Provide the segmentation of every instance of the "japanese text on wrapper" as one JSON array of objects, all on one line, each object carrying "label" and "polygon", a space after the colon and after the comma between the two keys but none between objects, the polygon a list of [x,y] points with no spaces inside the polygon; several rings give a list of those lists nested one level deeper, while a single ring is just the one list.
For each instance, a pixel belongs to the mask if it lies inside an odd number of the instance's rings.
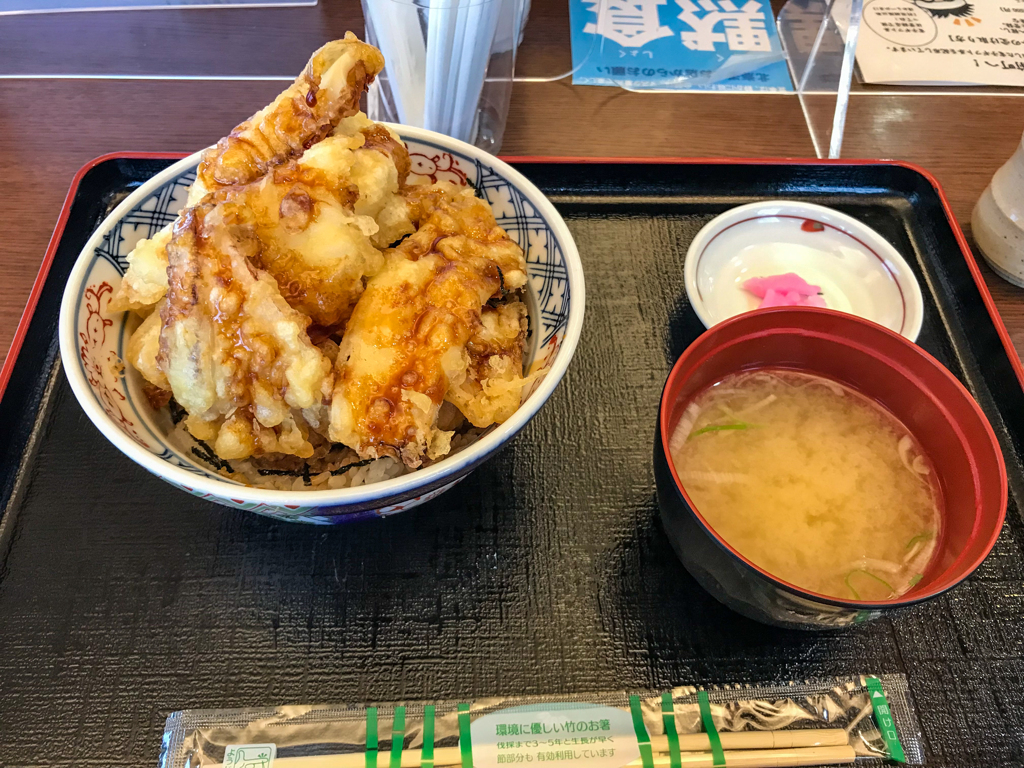
[{"label": "japanese text on wrapper", "polygon": [[496,763],[503,764],[588,760],[614,757],[615,751],[610,720],[604,719],[585,720],[581,719],[550,722],[523,720],[495,723],[495,736],[510,739],[496,742],[497,752]]},{"label": "japanese text on wrapper", "polygon": [[546,723],[534,721],[523,721],[500,723],[495,724],[495,736],[526,735],[540,735],[566,733],[582,733],[606,731],[610,731],[611,725],[609,719],[600,719],[598,720],[583,720]]}]

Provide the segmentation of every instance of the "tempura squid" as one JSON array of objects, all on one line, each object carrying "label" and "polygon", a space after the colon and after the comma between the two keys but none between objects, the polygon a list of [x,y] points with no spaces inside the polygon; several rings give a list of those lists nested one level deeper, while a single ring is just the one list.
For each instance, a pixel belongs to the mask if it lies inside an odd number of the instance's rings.
[{"label": "tempura squid", "polygon": [[[204,152],[195,181],[189,191],[185,208],[196,205],[212,192],[228,187],[254,182],[272,168],[302,155],[304,151],[324,138],[344,119],[358,113],[360,97],[384,65],[381,53],[349,33],[344,39],[330,42],[314,53],[301,75],[269,105],[238,126],[226,137]],[[167,245],[171,236],[172,222],[148,239],[140,241],[128,257],[129,267],[108,309],[114,312],[132,310],[147,313],[166,292]]]},{"label": "tempura squid", "polygon": [[251,264],[259,246],[251,211],[234,203],[204,204],[188,209],[176,225],[168,248],[170,288],[160,313],[158,368],[164,375],[177,402],[189,413],[187,427],[196,438],[211,440],[218,457],[229,459],[275,452],[308,457],[313,449],[295,420],[293,410],[318,406],[330,393],[331,363],[305,333],[309,320],[284,301],[273,278]]},{"label": "tempura squid", "polygon": [[[453,381],[465,382],[471,360],[466,344],[483,326],[481,318],[488,302],[526,285],[525,261],[522,251],[496,223],[487,203],[475,197],[473,191],[442,182],[412,193],[413,216],[420,224],[416,232],[387,254],[383,270],[370,280],[349,321],[339,354],[330,423],[330,438],[354,448],[363,459],[391,456],[412,467],[447,453],[452,433],[436,428],[437,415]],[[515,374],[521,378],[521,356]],[[515,337],[519,337],[520,325],[515,322]]]}]

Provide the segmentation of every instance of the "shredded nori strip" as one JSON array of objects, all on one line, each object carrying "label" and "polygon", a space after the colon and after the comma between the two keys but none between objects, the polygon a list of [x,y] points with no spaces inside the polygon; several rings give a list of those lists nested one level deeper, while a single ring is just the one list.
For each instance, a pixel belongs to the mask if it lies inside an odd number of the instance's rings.
[{"label": "shredded nori strip", "polygon": [[194,437],[192,439],[196,442],[199,447],[194,447],[191,449],[192,453],[215,468],[225,470],[232,473],[235,471],[228,462],[220,458],[205,441],[199,440]]},{"label": "shredded nori strip", "polygon": [[[191,452],[202,461],[215,468],[234,473],[235,471],[228,461],[221,459],[206,442],[198,439],[190,435],[197,446],[192,447]],[[308,463],[304,463],[302,471],[260,468],[256,470],[260,476],[277,476],[302,478],[305,485],[311,486],[313,474]],[[372,463],[375,459],[368,459],[354,462],[330,471],[331,476],[338,476],[354,468],[365,466]]]},{"label": "shredded nori strip", "polygon": [[340,475],[351,469],[369,465],[375,461],[375,459],[367,459],[354,462],[343,466],[331,471],[332,476]]},{"label": "shredded nori strip", "polygon": [[[306,482],[306,484],[311,484],[311,477],[308,463],[303,472],[288,470],[266,469],[256,469],[261,476],[273,476],[302,477]],[[350,463],[329,472],[333,476],[337,476],[343,474],[351,469],[368,465],[375,461],[374,459],[368,459]]]},{"label": "shredded nori strip", "polygon": [[397,247],[409,237],[410,237],[412,233],[407,233],[386,247],[389,249],[392,249]]},{"label": "shredded nori strip", "polygon": [[173,424],[177,426],[181,421],[187,417],[187,413],[183,407],[172,397],[168,402],[168,411]]},{"label": "shredded nori strip", "polygon": [[[234,469],[228,461],[220,458],[208,443],[189,434],[190,438],[197,444],[191,448],[191,453],[203,462],[216,469],[234,473]],[[301,472],[290,470],[265,469],[257,468],[258,474],[262,476],[275,476],[302,477],[306,486],[312,485],[312,476],[309,464],[305,463]],[[189,414],[172,398],[168,403],[167,407],[172,422],[176,426]],[[367,465],[374,460],[370,459],[351,463],[331,471],[331,474],[337,476],[353,468]]]},{"label": "shredded nori strip", "polygon": [[[235,471],[227,461],[220,458],[206,442],[198,439],[190,434],[191,439],[198,445],[191,447],[191,452],[202,461],[215,468],[231,472]],[[167,406],[168,412],[174,426],[179,425],[188,415],[184,408],[172,397],[168,402]]]}]

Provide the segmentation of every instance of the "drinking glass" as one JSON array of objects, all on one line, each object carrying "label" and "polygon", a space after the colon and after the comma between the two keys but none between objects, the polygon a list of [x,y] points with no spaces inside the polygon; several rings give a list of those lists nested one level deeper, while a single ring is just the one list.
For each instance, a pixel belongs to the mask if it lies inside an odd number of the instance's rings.
[{"label": "drinking glass", "polygon": [[366,21],[366,40],[382,51],[387,64],[370,89],[367,110],[371,119],[427,128],[470,143],[495,154],[500,147],[509,109],[517,47],[527,8],[524,0],[361,0]]}]

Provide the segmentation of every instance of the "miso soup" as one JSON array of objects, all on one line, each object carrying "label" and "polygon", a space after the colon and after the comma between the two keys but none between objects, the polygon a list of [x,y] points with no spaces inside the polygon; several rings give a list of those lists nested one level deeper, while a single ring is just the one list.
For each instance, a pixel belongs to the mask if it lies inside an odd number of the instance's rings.
[{"label": "miso soup", "polygon": [[702,392],[688,405],[669,443],[678,476],[695,506],[714,530],[742,555],[772,575],[804,589],[842,599],[874,601],[899,597],[919,581],[934,554],[941,529],[941,500],[932,465],[906,427],[879,404],[830,379],[785,370],[763,369],[729,376]]}]

